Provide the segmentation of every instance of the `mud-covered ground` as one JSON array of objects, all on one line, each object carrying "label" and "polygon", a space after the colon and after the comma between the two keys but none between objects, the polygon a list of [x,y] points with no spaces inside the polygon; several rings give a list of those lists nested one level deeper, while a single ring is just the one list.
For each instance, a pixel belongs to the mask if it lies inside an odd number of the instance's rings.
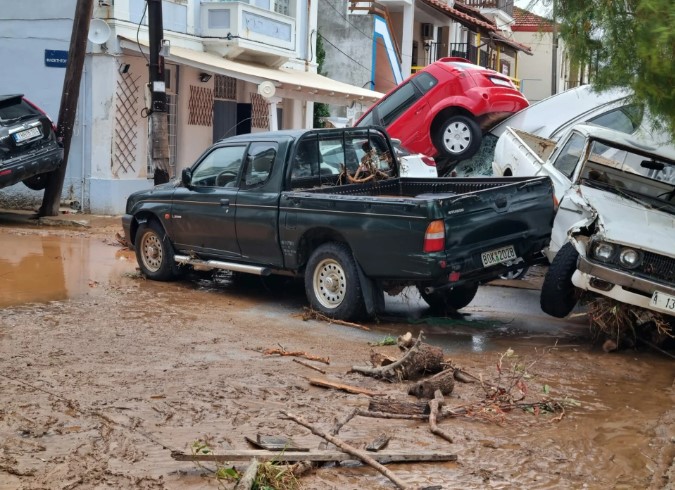
[{"label": "mud-covered ground", "polygon": [[[649,350],[605,353],[587,337],[583,314],[565,322],[549,319],[537,310],[537,290],[485,285],[462,319],[433,318],[414,295],[390,303],[392,315],[363,329],[301,319],[305,298],[301,286],[192,279],[175,283],[155,283],[139,277],[133,254],[118,246],[114,233],[121,231],[117,221],[91,219],[92,229],[60,228],[19,224],[0,218],[0,414],[0,489],[178,489],[233,488],[234,482],[218,482],[210,471],[214,466],[172,460],[170,450],[189,452],[194,441],[205,441],[216,452],[221,448],[250,449],[243,437],[259,434],[292,436],[297,443],[317,448],[322,440],[279,413],[286,409],[325,429],[356,407],[367,408],[369,397],[310,386],[308,378],[318,377],[378,391],[400,400],[409,400],[406,383],[387,384],[349,371],[351,366],[368,364],[371,349],[398,357],[397,347],[370,346],[388,336],[424,331],[429,343],[440,346],[451,363],[487,380],[507,385],[508,372],[522,373],[527,403],[547,398],[566,402],[565,413],[479,412],[469,417],[445,419],[439,425],[455,438],[452,444],[431,434],[425,422],[354,417],[340,432],[339,437],[360,448],[383,432],[391,436],[388,450],[455,452],[457,463],[394,464],[388,467],[412,488],[433,485],[461,489],[504,488],[673,488],[675,484],[675,385],[675,363],[668,356]],[[299,480],[305,489],[394,489],[394,484],[371,468],[353,464],[319,469]],[[282,347],[331,359],[324,376],[293,361],[291,357],[265,356],[260,349]],[[446,398],[448,406],[470,405],[485,398],[479,385],[458,383],[453,394]],[[509,348],[515,355],[503,358],[501,380],[495,366]]]}]

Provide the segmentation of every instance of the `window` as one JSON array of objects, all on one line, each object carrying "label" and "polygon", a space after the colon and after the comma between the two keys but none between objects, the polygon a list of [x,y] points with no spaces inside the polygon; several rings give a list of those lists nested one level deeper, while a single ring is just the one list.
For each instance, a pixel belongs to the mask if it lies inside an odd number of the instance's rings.
[{"label": "window", "polygon": [[570,179],[571,178],[579,160],[584,147],[585,140],[584,137],[577,133],[574,133],[567,142],[554,162],[553,166]]},{"label": "window", "polygon": [[191,182],[192,186],[203,187],[236,187],[238,183],[238,176],[245,149],[245,146],[228,146],[216,148],[203,159],[193,171]]},{"label": "window", "polygon": [[245,177],[245,187],[253,187],[258,186],[266,182],[269,178],[277,152],[278,146],[275,142],[259,142],[251,144],[247,158],[246,168],[244,173]]},{"label": "window", "polygon": [[438,84],[438,80],[427,72],[422,72],[412,80],[422,94],[425,94]]},{"label": "window", "polygon": [[10,120],[20,118],[24,116],[29,116],[40,115],[40,113],[19,97],[11,98],[4,101],[0,102],[0,120]]},{"label": "window", "polygon": [[378,113],[382,125],[387,126],[392,122],[419,99],[420,95],[413,84],[409,82],[400,87],[388,97],[379,104]]},{"label": "window", "polygon": [[590,119],[589,122],[628,134],[631,134],[637,130],[642,119],[643,112],[639,106],[635,105],[628,105],[610,111]]},{"label": "window", "polygon": [[301,178],[315,176],[319,175],[319,163],[317,147],[317,141],[315,137],[302,139],[297,145],[295,154],[292,161],[291,170],[291,175],[292,179],[296,179]]}]

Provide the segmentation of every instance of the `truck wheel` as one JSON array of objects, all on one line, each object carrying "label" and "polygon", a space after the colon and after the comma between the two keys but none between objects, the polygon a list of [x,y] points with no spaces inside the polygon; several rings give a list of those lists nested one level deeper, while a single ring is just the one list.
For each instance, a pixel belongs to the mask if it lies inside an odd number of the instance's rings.
[{"label": "truck wheel", "polygon": [[174,252],[169,240],[161,226],[155,221],[150,221],[140,224],[135,237],[135,250],[138,263],[144,275],[151,279],[161,281],[167,281],[176,278],[176,267],[174,263]]},{"label": "truck wheel", "polygon": [[317,248],[312,254],[308,261],[305,273],[305,289],[307,297],[312,308],[329,317],[344,320],[351,320],[361,316],[364,310],[363,295],[355,261],[348,247],[340,243],[327,243]]},{"label": "truck wheel", "polygon": [[473,284],[468,284],[451,289],[443,290],[429,294],[425,292],[423,286],[418,286],[418,290],[425,301],[432,309],[440,311],[445,311],[449,309],[456,310],[460,309],[471,303],[477,293],[478,287],[478,283]]},{"label": "truck wheel", "polygon": [[[506,280],[519,280],[523,278],[527,274],[529,267],[524,265],[523,268],[512,270],[500,275],[500,278]],[[524,262],[523,258],[519,258],[514,263],[519,263]]]},{"label": "truck wheel", "polygon": [[449,118],[438,130],[434,136],[434,144],[441,155],[457,160],[468,158],[475,154],[480,146],[482,135],[480,128],[473,118],[462,115],[456,115]]},{"label": "truck wheel", "polygon": [[571,280],[573,275],[577,268],[578,252],[571,243],[566,243],[558,252],[555,256],[545,276],[541,291],[540,302],[542,311],[550,315],[558,318],[562,318],[566,316],[572,311],[578,300],[577,291]]}]

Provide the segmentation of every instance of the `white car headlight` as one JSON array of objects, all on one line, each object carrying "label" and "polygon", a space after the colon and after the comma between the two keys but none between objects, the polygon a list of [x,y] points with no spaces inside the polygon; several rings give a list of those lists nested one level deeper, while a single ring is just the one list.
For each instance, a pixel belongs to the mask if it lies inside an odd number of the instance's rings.
[{"label": "white car headlight", "polygon": [[593,253],[594,257],[601,261],[608,262],[612,259],[615,249],[614,245],[604,242],[598,242],[593,245]]},{"label": "white car headlight", "polygon": [[640,253],[635,250],[627,248],[622,250],[620,254],[619,258],[621,265],[627,268],[634,268],[638,266],[641,262],[641,258]]}]

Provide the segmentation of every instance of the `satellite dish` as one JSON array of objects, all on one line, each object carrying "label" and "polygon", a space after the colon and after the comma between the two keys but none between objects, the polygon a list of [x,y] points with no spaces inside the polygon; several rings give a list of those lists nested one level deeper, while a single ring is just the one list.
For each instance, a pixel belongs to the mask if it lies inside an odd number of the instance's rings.
[{"label": "satellite dish", "polygon": [[109,39],[111,32],[109,25],[102,19],[93,19],[90,23],[88,35],[88,40],[95,44],[103,44]]},{"label": "satellite dish", "polygon": [[276,88],[272,81],[264,81],[258,85],[258,93],[265,98],[270,98],[274,96],[276,92]]}]

